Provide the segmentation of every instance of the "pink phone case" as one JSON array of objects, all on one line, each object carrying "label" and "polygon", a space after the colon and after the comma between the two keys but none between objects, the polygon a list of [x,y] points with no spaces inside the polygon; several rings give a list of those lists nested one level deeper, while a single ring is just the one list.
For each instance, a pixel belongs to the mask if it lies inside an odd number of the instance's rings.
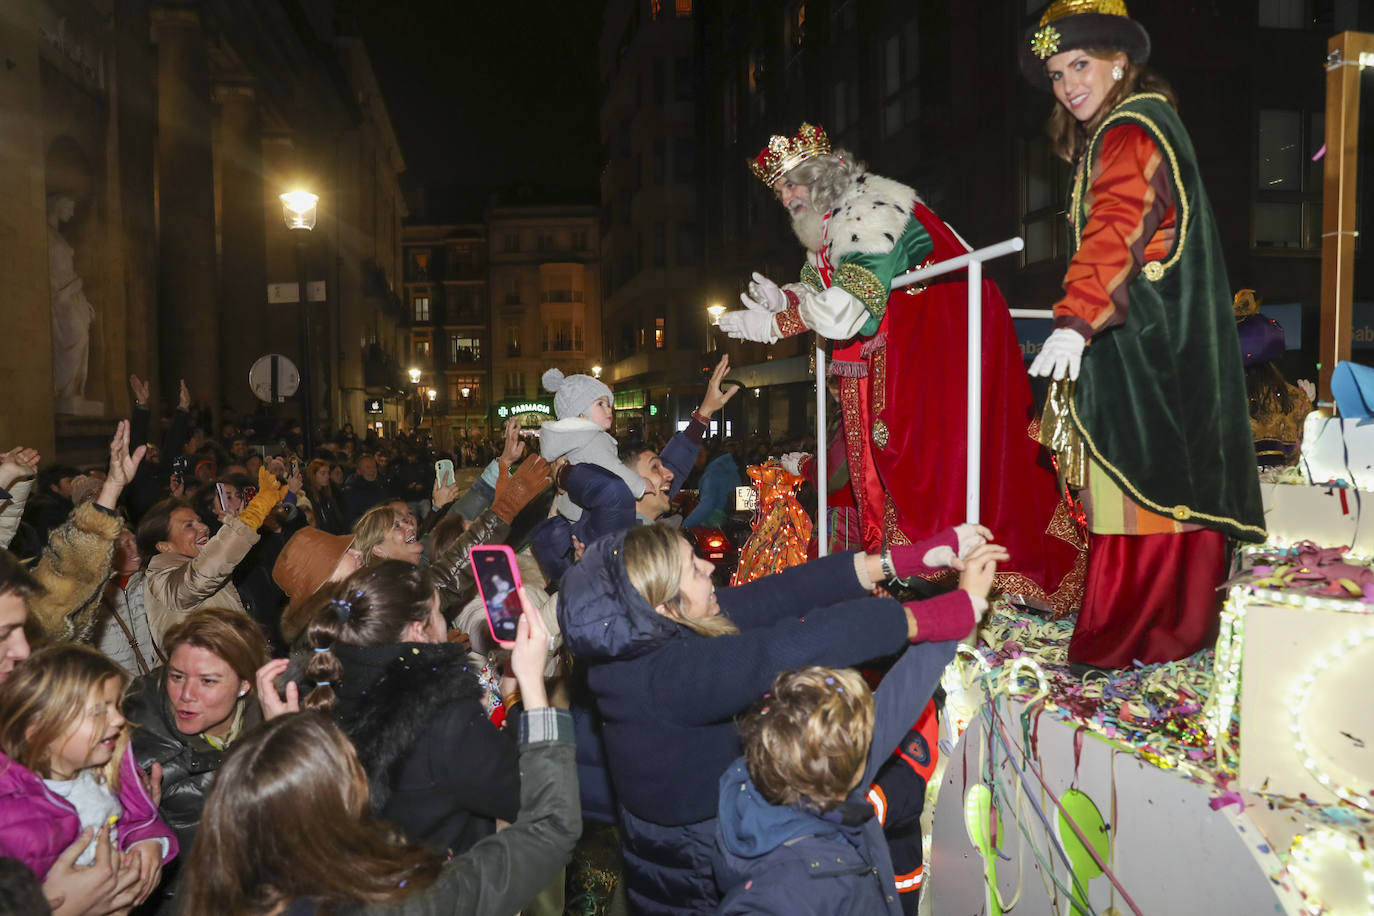
[{"label": "pink phone case", "polygon": [[513,642],[522,608],[518,591],[522,584],[514,551],[508,545],[477,545],[470,550],[470,560],[493,640],[506,645]]}]

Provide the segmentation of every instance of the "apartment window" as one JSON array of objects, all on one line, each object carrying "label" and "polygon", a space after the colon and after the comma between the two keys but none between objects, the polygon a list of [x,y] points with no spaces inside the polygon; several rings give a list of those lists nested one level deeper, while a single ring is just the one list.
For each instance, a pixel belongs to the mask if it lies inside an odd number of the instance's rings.
[{"label": "apartment window", "polygon": [[525,374],[521,371],[508,371],[505,376],[504,393],[504,397],[508,399],[519,399],[525,397],[526,385]]},{"label": "apartment window", "polygon": [[674,141],[674,156],[673,169],[674,181],[678,183],[689,184],[695,181],[696,161],[696,148],[695,141],[690,138],[680,138]]},{"label": "apartment window", "polygon": [[654,343],[655,349],[664,349],[666,342],[666,320],[663,316],[655,318],[654,335]]},{"label": "apartment window", "polygon": [[1320,146],[1324,135],[1324,113],[1280,109],[1263,109],[1258,112],[1258,127],[1256,143],[1256,184],[1252,224],[1252,245],[1258,249],[1318,250],[1321,242],[1322,163],[1311,161],[1311,153]]},{"label": "apartment window", "polygon": [[581,322],[571,319],[563,318],[550,320],[545,323],[543,329],[543,349],[547,352],[560,352],[581,351],[583,347],[583,330]]},{"label": "apartment window", "polygon": [[451,365],[459,365],[477,363],[481,361],[481,341],[479,337],[450,335],[449,340],[449,356]]},{"label": "apartment window", "polygon": [[509,232],[504,234],[503,241],[503,250],[508,253],[515,253],[520,251],[520,236],[518,232]]},{"label": "apartment window", "polygon": [[447,321],[464,324],[485,323],[483,319],[483,298],[485,294],[484,285],[465,285],[447,287],[450,307],[447,311]]},{"label": "apartment window", "polygon": [[506,326],[505,333],[506,356],[510,357],[519,357],[521,354],[521,337],[520,328],[514,325]]},{"label": "apartment window", "polygon": [[412,332],[411,339],[411,360],[418,362],[423,361],[428,362],[432,354],[432,338],[429,331]]},{"label": "apartment window", "polygon": [[520,300],[519,284],[517,279],[512,278],[508,283],[504,297],[504,301],[506,305],[516,305],[520,304]]},{"label": "apartment window", "polygon": [[421,295],[416,295],[412,297],[412,317],[415,322],[427,322],[431,320],[430,297],[428,293]]},{"label": "apartment window", "polygon": [[901,30],[883,39],[878,57],[880,83],[883,94],[882,125],[884,137],[891,137],[907,124],[914,122],[919,114],[918,51],[917,19],[914,15],[906,21]]},{"label": "apartment window", "polygon": [[585,251],[588,247],[588,236],[586,231],[578,230],[573,233],[572,240],[572,246],[575,251]]},{"label": "apartment window", "polygon": [[692,0],[675,0],[674,6],[675,14],[678,18],[688,18],[692,16],[693,6]]},{"label": "apartment window", "polygon": [[415,282],[424,282],[429,281],[429,264],[431,253],[429,249],[411,249],[409,253],[408,268],[408,280]]},{"label": "apartment window", "polygon": [[1042,137],[1022,142],[1021,208],[1022,214],[1022,234],[1026,242],[1021,259],[1024,266],[1051,259],[1062,259],[1066,242],[1063,214],[1070,167],[1052,154],[1048,143]]}]

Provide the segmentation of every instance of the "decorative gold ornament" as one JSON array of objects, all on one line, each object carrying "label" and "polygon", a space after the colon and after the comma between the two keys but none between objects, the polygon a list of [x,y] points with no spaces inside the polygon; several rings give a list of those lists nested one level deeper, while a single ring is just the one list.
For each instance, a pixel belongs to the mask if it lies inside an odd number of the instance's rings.
[{"label": "decorative gold ornament", "polygon": [[1038,58],[1044,60],[1058,53],[1061,34],[1052,26],[1043,26],[1034,33],[1031,43],[1031,48]]},{"label": "decorative gold ornament", "polygon": [[889,431],[887,426],[883,420],[875,420],[872,427],[872,441],[880,448],[885,448],[889,440]]},{"label": "decorative gold ornament", "polygon": [[1047,6],[1038,23],[1043,27],[1049,23],[1066,16],[1088,13],[1093,13],[1129,17],[1125,0],[1055,0]]},{"label": "decorative gold ornament", "polygon": [[1164,276],[1164,265],[1155,259],[1143,265],[1142,270],[1146,278],[1152,282],[1156,282]]},{"label": "decorative gold ornament", "polygon": [[832,152],[830,142],[823,128],[803,122],[796,134],[791,137],[773,135],[764,149],[759,153],[751,164],[751,170],[765,185],[771,187],[781,177],[808,159]]}]

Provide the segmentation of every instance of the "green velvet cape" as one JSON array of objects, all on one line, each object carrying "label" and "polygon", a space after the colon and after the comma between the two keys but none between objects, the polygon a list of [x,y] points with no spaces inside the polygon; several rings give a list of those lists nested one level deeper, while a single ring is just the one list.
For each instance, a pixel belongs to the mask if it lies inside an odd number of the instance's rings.
[{"label": "green velvet cape", "polygon": [[1096,334],[1085,351],[1074,399],[1074,421],[1091,455],[1131,498],[1157,513],[1215,529],[1245,541],[1263,541],[1265,531],[1241,356],[1220,240],[1189,137],[1173,108],[1158,94],[1140,94],[1127,99],[1107,116],[1090,140],[1072,193],[1072,248],[1076,253],[1088,215],[1089,186],[1103,134],[1116,125],[1135,124],[1148,132],[1163,154],[1177,211],[1175,246],[1165,260],[1148,262],[1129,284],[1129,311],[1125,323]]}]

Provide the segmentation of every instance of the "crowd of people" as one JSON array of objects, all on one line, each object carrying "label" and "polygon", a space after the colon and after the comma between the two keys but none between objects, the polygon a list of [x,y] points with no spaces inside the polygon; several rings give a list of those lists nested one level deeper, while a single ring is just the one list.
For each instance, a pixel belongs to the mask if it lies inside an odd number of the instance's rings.
[{"label": "crowd of people", "polygon": [[[999,590],[1055,613],[1085,600],[1072,657],[1094,667],[1119,663],[1104,645],[1175,659],[1206,642],[1224,536],[1255,537],[1250,485],[1215,485],[1216,459],[1170,469],[1168,482],[1115,452],[1121,420],[1099,405],[1107,392],[1144,385],[1144,368],[1115,358],[1125,340],[1144,352],[1181,297],[1204,351],[1182,360],[1224,395],[1243,393],[1223,322],[1200,305],[1219,275],[1182,236],[1208,242],[1211,221],[1167,87],[1145,68],[1149,37],[1119,9],[1055,0],[1022,51],[1028,78],[1056,93],[1051,132],[1064,156],[1079,163],[1075,254],[1053,334],[1031,372],[1051,375],[1077,429],[1092,543],[1087,565],[1055,483],[1024,431],[1030,399],[996,287],[985,288],[985,373],[998,393],[984,410],[984,525],[959,523],[965,455],[946,435],[955,425],[930,375],[960,377],[965,347],[947,339],[966,280],[893,290],[897,273],[968,247],[904,185],[871,175],[813,126],[769,142],[753,168],[787,208],[809,253],[801,283],[780,287],[756,273],[740,311],[720,319],[731,335],[769,342],[810,329],[835,341],[834,392],[843,419],[823,443],[710,440],[711,421],[736,393],[722,357],[686,427],[661,444],[614,435],[613,392],[592,376],[545,373],[556,411],[532,450],[514,420],[497,441],[468,438],[447,456],[420,437],[356,437],[348,426],[304,454],[298,429],[263,438],[232,422],[208,438],[184,382],[155,446],[150,385],[131,376],[134,411],[113,430],[107,463],[83,472],[16,445],[0,458],[0,634],[0,911],[56,914],[165,913],[302,916],[342,913],[915,913],[922,874],[920,814],[938,750],[931,719],[940,674]],[[683,529],[720,524],[748,467],[771,457],[833,498],[830,546],[860,546],[724,588]],[[1180,593],[1113,601],[1112,586],[1146,569],[1171,569]],[[1157,387],[1140,429],[1164,417],[1185,434],[1202,409]],[[1188,435],[1228,456],[1237,451],[1241,414]],[[511,566],[478,586],[474,548],[498,547]],[[469,487],[434,469],[437,458],[482,469]],[[575,858],[591,837],[616,850],[609,862]],[[816,481],[807,452],[829,448],[831,479]],[[483,599],[517,611],[514,632],[495,623]],[[676,497],[690,480],[699,498],[682,513]],[[1149,244],[1111,244],[1119,224]]]}]

